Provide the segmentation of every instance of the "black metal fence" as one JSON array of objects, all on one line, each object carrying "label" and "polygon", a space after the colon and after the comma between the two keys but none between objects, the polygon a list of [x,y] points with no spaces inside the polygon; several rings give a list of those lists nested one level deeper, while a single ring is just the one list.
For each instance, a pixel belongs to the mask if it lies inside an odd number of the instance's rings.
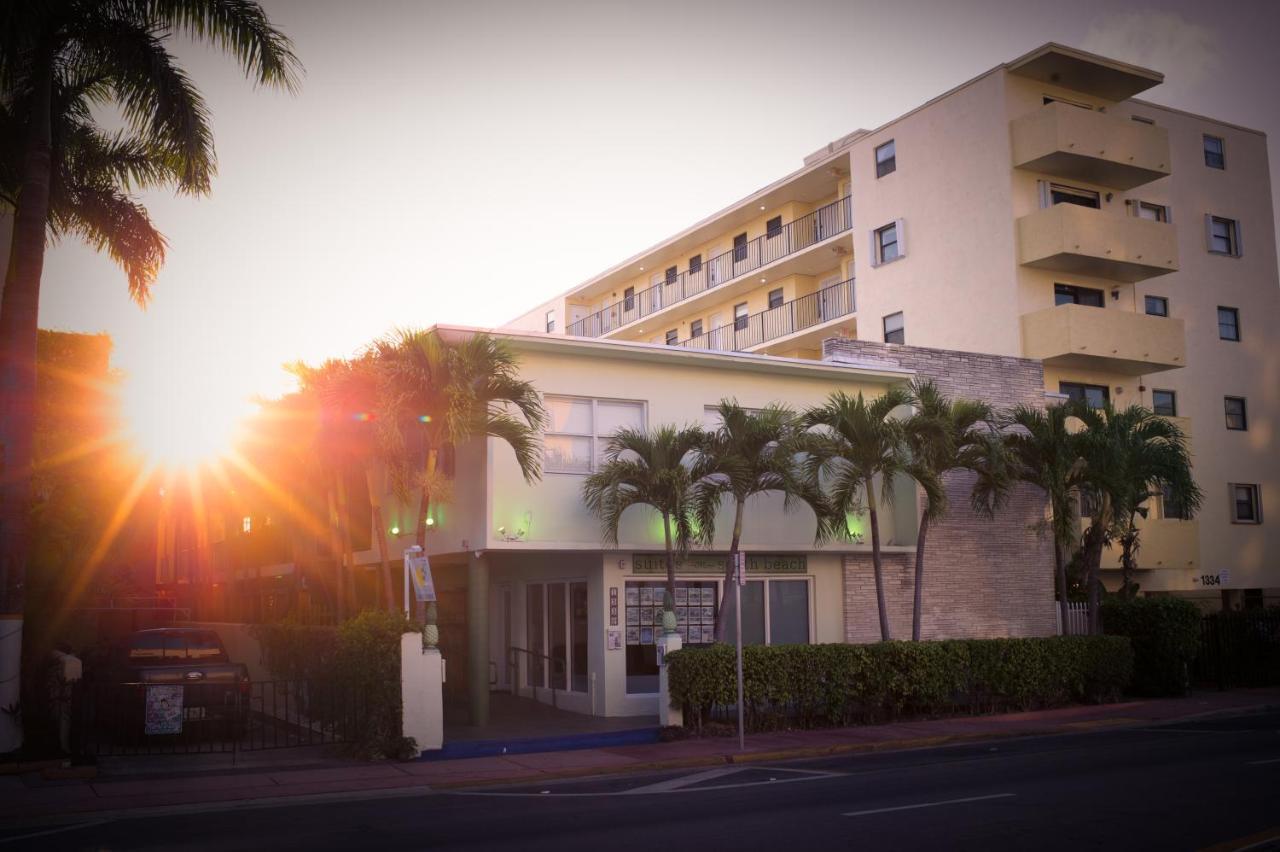
[{"label": "black metal fence", "polygon": [[357,740],[368,719],[368,707],[364,695],[350,686],[329,681],[247,681],[239,684],[175,683],[79,684],[73,697],[74,718],[72,751],[84,756],[166,754],[229,753],[293,747],[336,744]]},{"label": "black metal fence", "polygon": [[1204,617],[1201,624],[1200,647],[1195,664],[1194,677],[1197,684],[1224,689],[1238,687],[1256,687],[1280,685],[1280,609],[1217,613]]}]

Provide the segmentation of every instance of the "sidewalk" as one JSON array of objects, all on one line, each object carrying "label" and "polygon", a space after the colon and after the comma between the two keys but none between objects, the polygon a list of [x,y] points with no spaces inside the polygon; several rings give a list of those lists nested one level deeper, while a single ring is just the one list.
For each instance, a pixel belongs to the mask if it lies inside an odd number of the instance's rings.
[{"label": "sidewalk", "polygon": [[296,798],[301,801],[369,795],[411,794],[436,789],[726,763],[773,761],[841,753],[917,748],[964,741],[1155,724],[1206,715],[1254,711],[1280,706],[1280,688],[1197,694],[1187,698],[1146,700],[1022,713],[911,722],[850,728],[749,735],[745,754],[737,751],[735,738],[690,739],[676,742],[456,760],[371,763],[337,763],[297,767],[261,767],[225,772],[190,772],[159,777],[107,777],[89,780],[47,780],[38,774],[0,777],[0,824],[69,821],[77,818],[117,816],[126,811]]}]

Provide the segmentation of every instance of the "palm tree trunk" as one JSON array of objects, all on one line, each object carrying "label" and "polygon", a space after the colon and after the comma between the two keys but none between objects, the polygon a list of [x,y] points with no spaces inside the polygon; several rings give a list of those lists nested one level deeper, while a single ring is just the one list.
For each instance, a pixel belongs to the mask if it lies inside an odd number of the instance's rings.
[{"label": "palm tree trunk", "polygon": [[921,640],[922,624],[922,590],[924,575],[926,540],[929,523],[929,516],[926,512],[921,519],[918,534],[916,553],[915,578],[913,612],[912,640],[917,642]]},{"label": "palm tree trunk", "polygon": [[[715,628],[716,642],[725,642],[725,632],[727,628],[727,614],[733,610],[736,595],[731,594],[730,590],[735,580],[733,567],[739,550],[743,524],[744,508],[744,501],[737,500],[735,506],[735,517],[733,531],[729,553],[725,571],[725,581],[722,593],[722,599],[717,615]],[[735,619],[738,614],[734,612]]]},{"label": "palm tree trunk", "polygon": [[415,542],[426,552],[426,521],[429,515],[431,495],[428,483],[432,481],[437,466],[438,451],[430,448],[427,453],[426,470],[426,476],[420,492],[418,512],[415,535]]},{"label": "palm tree trunk", "polygon": [[349,510],[344,470],[338,474],[337,485],[337,495],[339,518],[339,524],[345,567],[343,574],[349,586],[351,609],[353,615],[359,614],[360,610],[356,581],[354,553],[352,545]]},{"label": "palm tree trunk", "polygon": [[672,546],[668,512],[662,512],[665,541],[665,551],[667,575],[667,597],[664,598],[663,607],[665,612],[668,599],[674,607],[676,578],[674,554]]},{"label": "palm tree trunk", "polygon": [[333,590],[336,615],[339,622],[346,620],[346,606],[344,573],[343,569],[344,553],[342,545],[336,495],[336,474],[332,474],[326,492],[329,520],[329,546],[335,567]]},{"label": "palm tree trunk", "polygon": [[36,356],[39,296],[44,258],[51,174],[51,129],[53,57],[48,54],[37,59],[29,131],[3,293],[0,304],[0,412],[0,457],[3,461],[0,479],[0,613],[20,617],[24,611],[26,562],[31,544],[31,476],[35,410]]},{"label": "palm tree trunk", "polygon": [[1055,569],[1057,584],[1060,590],[1059,607],[1063,634],[1065,635],[1069,628],[1069,616],[1070,610],[1067,592],[1066,561],[1064,556],[1062,542],[1055,536],[1054,547]]},{"label": "palm tree trunk", "polygon": [[881,555],[881,546],[877,507],[873,480],[869,477],[865,481],[869,520],[872,534],[872,549],[873,569],[876,591],[877,605],[882,641],[891,641],[891,634],[887,612],[884,589]]},{"label": "palm tree trunk", "polygon": [[370,466],[366,471],[366,481],[373,513],[373,518],[379,553],[380,565],[380,596],[387,611],[394,612],[395,607],[392,595],[392,574],[390,566],[386,524],[383,516],[381,494],[375,483],[374,470]]},{"label": "palm tree trunk", "polygon": [[1088,606],[1089,630],[1091,635],[1101,634],[1100,613],[1101,583],[1098,575],[1104,542],[1104,526],[1099,519],[1094,519],[1085,535],[1083,560],[1085,573]]}]

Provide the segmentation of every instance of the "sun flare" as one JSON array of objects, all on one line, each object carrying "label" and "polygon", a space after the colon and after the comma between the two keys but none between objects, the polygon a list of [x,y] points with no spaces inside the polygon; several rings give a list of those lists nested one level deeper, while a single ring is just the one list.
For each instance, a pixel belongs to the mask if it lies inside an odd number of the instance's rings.
[{"label": "sun flare", "polygon": [[219,391],[211,382],[185,381],[160,383],[130,376],[122,392],[122,411],[126,432],[131,443],[154,465],[174,470],[189,470],[224,457],[231,448],[244,419],[253,411],[251,403],[233,393]]}]

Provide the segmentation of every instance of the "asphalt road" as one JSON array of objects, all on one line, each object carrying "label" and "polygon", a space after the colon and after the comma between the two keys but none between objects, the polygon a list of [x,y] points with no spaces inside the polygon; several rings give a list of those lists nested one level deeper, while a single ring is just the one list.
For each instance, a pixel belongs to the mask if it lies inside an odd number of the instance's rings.
[{"label": "asphalt road", "polygon": [[605,850],[854,849],[1192,850],[1230,843],[1222,848],[1280,849],[1280,816],[1280,712],[1146,729],[1109,730],[886,754],[858,755],[757,766],[702,768],[655,774],[615,776],[529,786],[432,793],[316,805],[260,806],[33,830],[0,836],[0,852],[7,849],[346,849]]}]

